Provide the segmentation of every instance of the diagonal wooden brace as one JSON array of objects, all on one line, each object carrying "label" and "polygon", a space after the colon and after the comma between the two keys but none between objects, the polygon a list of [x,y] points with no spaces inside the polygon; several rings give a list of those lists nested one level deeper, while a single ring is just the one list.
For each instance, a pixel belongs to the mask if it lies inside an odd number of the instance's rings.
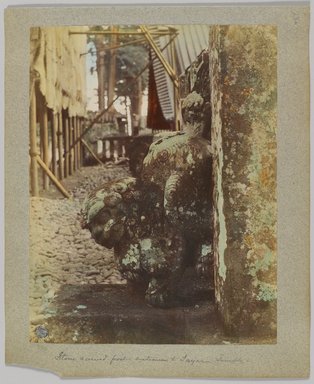
[{"label": "diagonal wooden brace", "polygon": [[169,63],[165,58],[162,53],[160,49],[155,42],[151,34],[145,25],[140,25],[140,27],[151,47],[160,61],[167,73],[169,75],[177,89],[179,85],[177,76],[174,69],[173,69]]},{"label": "diagonal wooden brace", "polygon": [[69,193],[63,186],[57,178],[50,170],[40,157],[38,154],[36,157],[36,159],[38,163],[43,169],[59,190],[65,197],[70,198],[71,196]]}]

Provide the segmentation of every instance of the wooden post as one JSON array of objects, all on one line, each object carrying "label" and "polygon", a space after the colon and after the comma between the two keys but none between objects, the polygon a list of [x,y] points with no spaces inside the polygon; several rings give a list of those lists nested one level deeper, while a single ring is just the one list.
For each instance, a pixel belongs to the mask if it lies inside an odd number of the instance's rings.
[{"label": "wooden post", "polygon": [[31,190],[32,196],[39,196],[38,179],[38,170],[36,157],[38,156],[37,140],[36,127],[36,94],[35,90],[36,88],[35,86],[31,94],[30,113],[29,131],[30,149],[30,159],[31,157],[30,166],[30,172]]},{"label": "wooden post", "polygon": [[114,140],[110,139],[110,160],[114,160],[114,147],[115,149],[114,144]]},{"label": "wooden post", "polygon": [[77,145],[76,141],[77,135],[77,118],[76,116],[72,118],[72,129],[73,135],[72,133],[74,147],[73,148],[73,170],[75,171],[77,168]]},{"label": "wooden post", "polygon": [[[80,153],[80,162],[81,166],[83,166],[84,160],[84,150],[83,146],[81,142],[81,139],[79,143]],[[82,118],[80,118],[79,123],[79,128],[80,138],[83,131],[84,118],[83,120],[83,118]]]},{"label": "wooden post", "polygon": [[[49,158],[48,127],[48,119],[47,108],[45,104],[44,103],[44,98],[42,98],[42,101],[40,107],[40,129],[42,146],[43,152],[42,154],[44,163],[49,167]],[[49,188],[49,179],[45,172],[44,174],[43,172],[43,189],[48,190]]]},{"label": "wooden post", "polygon": [[[174,111],[174,116],[175,130],[178,131],[180,130],[180,118],[181,114],[180,110],[179,93],[179,89],[173,82],[173,91]],[[176,72],[176,59],[174,46],[174,42],[173,41],[170,45],[171,57],[171,65],[174,70],[175,74]]]},{"label": "wooden post", "polygon": [[108,151],[110,151],[109,146],[109,141],[107,140],[103,140],[103,144],[104,158],[106,162],[109,159],[110,159],[110,154],[109,152],[109,157],[108,156]]},{"label": "wooden post", "polygon": [[118,158],[121,158],[123,156],[122,151],[122,147],[123,141],[120,137],[117,141],[117,154]]},{"label": "wooden post", "polygon": [[75,128],[75,117],[72,117],[71,121],[72,125],[71,124],[72,140],[72,164],[73,174],[76,169],[76,165],[75,164],[76,160],[76,156],[75,152],[76,152],[75,140],[76,135]]},{"label": "wooden post", "polygon": [[64,177],[66,178],[69,174],[69,132],[69,121],[67,117],[65,115],[64,122],[64,126],[63,124],[64,130],[64,172]]},{"label": "wooden post", "polygon": [[[107,51],[106,54],[109,55],[109,59],[108,74],[107,73],[108,78],[107,83],[108,81],[108,105],[111,105],[110,109],[110,110],[114,110],[112,103],[114,99],[115,90],[116,76],[116,50],[110,50],[112,51]],[[110,34],[110,42],[112,46],[118,45],[117,44],[117,36],[116,34],[112,34],[111,36]],[[116,31],[116,27],[111,25],[110,29],[113,33],[114,32]]]},{"label": "wooden post", "polygon": [[126,157],[126,147],[127,143],[125,139],[122,144],[122,156],[125,157]]},{"label": "wooden post", "polygon": [[62,113],[61,111],[58,115],[58,129],[57,133],[58,151],[58,162],[59,176],[60,180],[62,180],[64,176],[64,172],[63,165],[64,167],[63,157],[64,153],[63,152],[63,124]]},{"label": "wooden post", "polygon": [[57,172],[57,135],[58,121],[58,117],[56,113],[52,113],[51,127],[52,129],[51,130],[52,150],[52,171],[56,176]]},{"label": "wooden post", "polygon": [[69,138],[69,148],[71,148],[69,152],[69,174],[72,175],[73,173],[73,158],[74,148],[72,147],[73,143],[73,119],[74,118],[70,117],[68,119]]},{"label": "wooden post", "polygon": [[79,155],[79,151],[77,138],[79,137],[78,126],[78,121],[79,119],[76,115],[75,120],[75,124],[74,128],[75,132],[75,138],[76,146],[75,144],[76,153],[76,157],[75,155],[76,161],[76,168],[78,171],[79,167],[79,161],[78,163]]},{"label": "wooden post", "polygon": [[[77,168],[80,169],[81,167],[81,142],[82,141],[78,140],[77,145]],[[77,133],[77,137],[80,137],[81,133],[81,119],[79,116],[77,119],[77,127],[76,125]]]},{"label": "wooden post", "polygon": [[[98,108],[101,112],[105,107],[105,53],[104,40],[102,36],[96,36],[95,38],[96,56],[96,63],[98,82]],[[100,120],[103,121],[103,118]]]}]

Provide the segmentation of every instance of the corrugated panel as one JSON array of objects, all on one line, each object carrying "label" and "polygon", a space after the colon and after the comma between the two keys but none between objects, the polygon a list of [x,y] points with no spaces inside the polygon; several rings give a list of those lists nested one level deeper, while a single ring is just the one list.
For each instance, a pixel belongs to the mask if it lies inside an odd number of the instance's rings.
[{"label": "corrugated panel", "polygon": [[178,30],[179,34],[175,41],[175,46],[178,53],[178,71],[179,71],[178,75],[184,73],[185,69],[189,67],[193,61],[195,61],[198,56],[203,50],[208,48],[208,42],[209,30],[207,25],[177,25],[174,27]]},{"label": "corrugated panel", "polygon": [[[172,120],[174,116],[173,93],[173,86],[171,87],[172,82],[160,61],[156,58],[153,62],[154,74],[156,82],[158,98],[164,116],[166,120]],[[154,36],[155,43],[160,49],[164,47],[168,41],[168,37],[162,37]],[[148,29],[152,32],[158,32],[158,26],[150,26]],[[152,52],[152,58],[155,58],[154,52]],[[163,53],[165,54],[165,50]]]},{"label": "corrugated panel", "polygon": [[[208,41],[209,31],[207,25],[175,25],[170,27],[174,27],[179,33],[174,42],[174,52],[177,62],[173,64],[173,57],[170,44],[163,52],[163,54],[167,61],[174,67],[176,67],[177,75],[184,73],[185,69],[188,68],[203,50],[208,48]],[[156,82],[158,97],[163,114],[166,120],[174,120],[174,92],[173,83],[160,61],[156,59],[153,64],[155,78]],[[163,48],[169,41],[169,36],[159,36],[154,35],[154,39],[159,48]],[[148,29],[152,32],[158,32],[158,26],[149,26]],[[154,58],[156,54],[152,53],[152,57]]]}]

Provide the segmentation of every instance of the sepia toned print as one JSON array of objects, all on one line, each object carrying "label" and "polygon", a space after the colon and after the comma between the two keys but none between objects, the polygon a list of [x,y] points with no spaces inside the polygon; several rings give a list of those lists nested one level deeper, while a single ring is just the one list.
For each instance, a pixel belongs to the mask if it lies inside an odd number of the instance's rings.
[{"label": "sepia toned print", "polygon": [[30,220],[29,340],[34,343],[147,344],[274,344],[277,340],[277,230],[276,168],[277,148],[277,28],[270,25],[186,25],[118,25],[51,27],[35,27],[30,30]]}]

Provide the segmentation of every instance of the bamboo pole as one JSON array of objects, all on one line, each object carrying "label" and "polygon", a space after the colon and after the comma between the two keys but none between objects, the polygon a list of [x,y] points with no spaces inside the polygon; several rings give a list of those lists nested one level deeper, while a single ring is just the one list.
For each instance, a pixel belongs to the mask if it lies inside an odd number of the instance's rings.
[{"label": "bamboo pole", "polygon": [[59,177],[61,181],[64,177],[64,168],[63,153],[63,125],[62,112],[58,113],[58,130],[57,134],[58,150],[58,161]]},{"label": "bamboo pole", "polygon": [[[108,105],[112,105],[111,106],[110,110],[113,109],[113,103],[115,90],[116,80],[116,52],[117,51],[113,50],[109,52],[108,51],[109,58],[109,62],[107,78],[108,86],[107,93],[108,91]],[[117,35],[113,34],[110,37],[110,43],[114,45],[115,44],[117,43]],[[111,26],[111,31],[115,33],[116,29],[115,26]]]},{"label": "bamboo pole", "polygon": [[143,31],[148,42],[166,71],[172,80],[176,88],[177,87],[178,89],[178,79],[174,69],[172,67],[163,55],[161,50],[157,45],[152,36],[149,30],[143,25],[140,26],[140,27],[142,31]]},{"label": "bamboo pole", "polygon": [[[80,169],[81,167],[81,142],[79,141],[77,141],[77,168]],[[77,131],[77,138],[80,137],[81,131],[81,119],[79,116],[77,119],[76,129]]]},{"label": "bamboo pole", "polygon": [[85,119],[82,119],[81,124],[80,140],[81,146],[81,153],[82,161],[82,165],[84,165],[84,161],[85,159],[84,157],[85,153],[85,149],[83,144],[82,143],[81,138],[83,138],[83,132],[85,128]]},{"label": "bamboo pole", "polygon": [[[126,42],[127,43],[122,43],[115,45],[109,46],[107,46],[102,50],[107,51],[114,50],[122,48],[126,46],[140,44],[146,42],[146,40],[145,38],[141,38],[139,39],[138,39]],[[83,56],[90,54],[90,53],[95,54],[96,52],[96,50],[89,50],[88,52],[82,53],[81,52],[80,57]]]},{"label": "bamboo pole", "polygon": [[36,122],[36,97],[35,86],[33,92],[31,93],[30,114],[29,132],[30,148],[30,159],[31,157],[30,166],[30,172],[31,190],[32,196],[39,196],[38,177],[38,170],[36,158],[39,155],[37,145]]},{"label": "bamboo pole", "polygon": [[[79,147],[79,151],[80,163],[80,167],[84,166],[83,165],[83,146],[81,140],[78,141]],[[79,121],[79,133],[78,138],[80,138],[82,133],[83,125],[82,126],[83,122],[83,118],[80,118]]]},{"label": "bamboo pole", "polygon": [[[43,154],[43,160],[45,164],[49,167],[49,157],[48,126],[48,119],[47,108],[45,104],[44,105],[44,100],[42,97],[42,102],[40,107],[40,126],[41,138]],[[43,189],[48,190],[49,188],[49,180],[46,174],[44,172],[43,175]]]},{"label": "bamboo pole", "polygon": [[75,171],[77,168],[77,144],[76,140],[77,136],[77,118],[76,116],[72,118],[72,126],[73,136],[72,134],[74,146],[73,151],[73,170]]},{"label": "bamboo pole", "polygon": [[98,109],[101,110],[105,108],[105,74],[106,76],[105,62],[104,39],[100,36],[96,36],[95,38],[96,56],[96,66],[98,82],[98,90],[97,88],[98,96]]},{"label": "bamboo pole", "polygon": [[[116,32],[110,31],[94,31],[90,30],[92,31],[70,31],[69,34],[71,35],[75,35],[79,34],[84,35],[136,35],[143,36],[144,34],[143,32],[125,31],[114,31]],[[176,32],[171,32],[173,31],[165,32],[167,31],[163,32],[161,31],[159,32],[151,32],[151,35],[160,36],[166,36],[170,35],[179,34]]]},{"label": "bamboo pole", "polygon": [[52,113],[51,130],[51,137],[52,143],[51,141],[52,149],[52,171],[55,175],[57,172],[57,133],[58,121],[58,117],[56,113]]},{"label": "bamboo pole", "polygon": [[120,48],[131,45],[135,45],[140,43],[144,43],[146,40],[145,38],[142,38],[138,39],[124,43],[113,45],[109,46],[105,48],[107,51],[110,50],[120,49]]},{"label": "bamboo pole", "polygon": [[92,149],[87,143],[84,139],[81,139],[82,144],[83,144],[93,157],[100,165],[103,165],[103,163],[94,152]]},{"label": "bamboo pole", "polygon": [[76,168],[75,167],[75,149],[76,151],[75,144],[75,117],[72,117],[71,120],[71,131],[72,147],[72,174],[73,174]]},{"label": "bamboo pole", "polygon": [[[180,131],[180,122],[179,124],[180,114],[179,93],[179,88],[174,85],[176,84],[173,84],[173,91],[174,111],[174,115],[175,129],[176,131]],[[174,70],[176,70],[176,58],[175,54],[174,43],[170,43],[171,59],[171,65]]]},{"label": "bamboo pole", "polygon": [[72,175],[73,173],[73,159],[74,147],[73,142],[74,144],[73,135],[73,119],[74,118],[70,117],[68,119],[69,138],[69,146],[70,150],[69,157],[69,174]]},{"label": "bamboo pole", "polygon": [[36,159],[37,161],[40,166],[41,166],[45,173],[52,181],[64,196],[70,198],[71,196],[68,192],[59,181],[56,177],[50,170],[41,158],[37,154]]},{"label": "bamboo pole", "polygon": [[67,117],[65,117],[64,120],[64,126],[63,124],[64,130],[64,158],[65,156],[64,163],[64,177],[66,178],[69,174],[69,155],[70,157],[69,148],[69,122]]}]

